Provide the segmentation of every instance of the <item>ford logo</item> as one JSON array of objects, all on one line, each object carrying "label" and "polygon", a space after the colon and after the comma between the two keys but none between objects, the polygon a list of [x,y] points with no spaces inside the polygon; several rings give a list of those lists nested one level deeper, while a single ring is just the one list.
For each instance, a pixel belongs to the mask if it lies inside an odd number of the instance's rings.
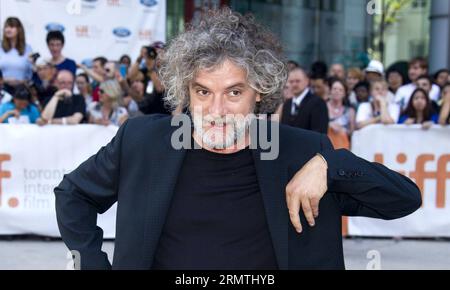
[{"label": "ford logo", "polygon": [[122,27],[118,27],[113,30],[113,34],[117,36],[118,37],[124,38],[129,36],[131,35],[131,31],[129,29]]},{"label": "ford logo", "polygon": [[50,23],[46,25],[45,28],[48,31],[58,31],[63,32],[65,31],[65,27],[61,24],[57,23]]},{"label": "ford logo", "polygon": [[156,0],[140,0],[140,3],[145,6],[150,7],[154,6],[158,4],[158,1]]}]

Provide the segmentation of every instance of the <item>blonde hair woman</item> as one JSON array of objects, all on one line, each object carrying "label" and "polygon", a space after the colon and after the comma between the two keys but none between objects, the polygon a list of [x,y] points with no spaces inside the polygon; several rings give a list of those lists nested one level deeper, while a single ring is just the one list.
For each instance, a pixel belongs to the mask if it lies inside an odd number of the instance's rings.
[{"label": "blonde hair woman", "polygon": [[115,80],[109,80],[102,83],[101,82],[99,94],[100,96],[99,102],[95,102],[90,105],[88,109],[89,119],[89,123],[94,124],[104,125],[106,126],[110,125],[121,126],[128,118],[128,114],[127,109],[119,105],[119,100],[123,97],[123,92],[121,88],[119,83]]}]

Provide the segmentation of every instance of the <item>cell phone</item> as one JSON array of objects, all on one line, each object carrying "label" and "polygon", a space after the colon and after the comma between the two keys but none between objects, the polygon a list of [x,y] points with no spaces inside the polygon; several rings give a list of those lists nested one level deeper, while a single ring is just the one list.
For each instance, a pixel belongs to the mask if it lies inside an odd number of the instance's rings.
[{"label": "cell phone", "polygon": [[33,59],[33,63],[34,61],[35,63],[40,56],[40,54],[39,53],[35,53],[31,55],[31,58]]},{"label": "cell phone", "polygon": [[125,64],[121,64],[119,67],[119,71],[121,76],[124,78],[126,78],[127,74],[127,68]]}]

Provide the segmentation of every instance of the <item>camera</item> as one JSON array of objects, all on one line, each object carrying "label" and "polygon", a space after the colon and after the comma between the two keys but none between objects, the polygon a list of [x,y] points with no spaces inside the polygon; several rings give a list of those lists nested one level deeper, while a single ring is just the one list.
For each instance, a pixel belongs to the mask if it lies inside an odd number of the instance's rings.
[{"label": "camera", "polygon": [[151,46],[147,46],[145,47],[146,49],[146,56],[151,59],[156,59],[157,57],[157,52],[155,48]]}]

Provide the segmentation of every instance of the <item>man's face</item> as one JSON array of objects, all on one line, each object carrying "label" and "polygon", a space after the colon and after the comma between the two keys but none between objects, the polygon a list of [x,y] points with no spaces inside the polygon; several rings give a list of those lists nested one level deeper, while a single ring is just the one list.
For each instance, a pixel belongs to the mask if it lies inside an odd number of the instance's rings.
[{"label": "man's face", "polygon": [[359,87],[355,89],[355,92],[358,102],[367,102],[369,98],[369,92],[367,88],[363,86],[359,86]]},{"label": "man's face", "polygon": [[300,70],[294,70],[289,73],[288,83],[294,96],[298,96],[302,94],[304,91],[309,85],[309,78],[307,77],[305,73]]},{"label": "man's face", "polygon": [[61,54],[63,48],[63,44],[61,40],[50,40],[48,44],[48,47],[50,52],[53,57],[59,57]]},{"label": "man's face", "polygon": [[324,99],[327,95],[329,90],[327,85],[324,79],[315,79],[311,80],[311,86],[314,93],[316,95]]},{"label": "man's face", "polygon": [[423,89],[424,90],[428,93],[430,93],[432,88],[432,85],[428,79],[427,79],[422,78],[417,81],[417,85],[418,87]]},{"label": "man's face", "polygon": [[339,64],[333,64],[331,67],[330,71],[330,75],[331,77],[335,77],[343,80],[344,78],[345,80],[345,69],[343,65]]},{"label": "man's face", "polygon": [[193,80],[189,85],[190,103],[190,110],[193,116],[195,133],[203,142],[208,147],[215,150],[227,149],[234,146],[245,138],[248,138],[248,115],[254,113],[256,102],[260,101],[260,96],[248,83],[246,71],[227,59],[224,63],[211,69],[205,69],[198,71]]},{"label": "man's face", "polygon": [[410,65],[408,73],[409,75],[409,77],[412,82],[416,82],[417,79],[422,75],[427,74],[427,70],[421,67],[419,63],[415,63],[415,64]]},{"label": "man's face", "polygon": [[366,72],[366,79],[369,83],[381,80],[383,79],[383,76],[381,74],[374,72]]},{"label": "man's face", "polygon": [[56,82],[56,85],[59,90],[68,89],[66,90],[72,91],[74,83],[74,79],[71,73],[69,72],[63,71],[58,74]]},{"label": "man's face", "polygon": [[97,60],[93,62],[93,66],[92,68],[94,72],[103,76],[105,75],[105,71],[104,67],[101,62]]}]

